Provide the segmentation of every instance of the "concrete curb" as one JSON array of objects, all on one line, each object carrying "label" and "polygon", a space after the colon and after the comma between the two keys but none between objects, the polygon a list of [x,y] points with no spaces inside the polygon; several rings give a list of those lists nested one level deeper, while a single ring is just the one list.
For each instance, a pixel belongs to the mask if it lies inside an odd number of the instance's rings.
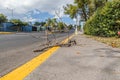
[{"label": "concrete curb", "polygon": [[13,34],[13,32],[0,32],[0,34]]}]

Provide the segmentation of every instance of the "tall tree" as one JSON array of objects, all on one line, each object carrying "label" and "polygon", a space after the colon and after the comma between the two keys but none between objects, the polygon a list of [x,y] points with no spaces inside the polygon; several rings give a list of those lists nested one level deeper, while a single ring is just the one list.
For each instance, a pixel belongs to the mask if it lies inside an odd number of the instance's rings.
[{"label": "tall tree", "polygon": [[27,24],[25,24],[19,19],[11,19],[10,22],[14,23],[16,25],[17,31],[21,31],[21,27],[25,25]]},{"label": "tall tree", "polygon": [[27,26],[28,24],[28,22],[22,22],[23,26]]},{"label": "tall tree", "polygon": [[77,20],[76,21],[76,26],[78,22],[79,11],[77,6],[72,4],[66,4],[68,5],[63,7],[64,9],[64,13],[70,16],[70,18]]},{"label": "tall tree", "polygon": [[64,6],[64,13],[69,15],[72,19],[77,18],[78,12],[78,7],[76,5],[68,4],[66,5],[68,6]]},{"label": "tall tree", "polygon": [[57,21],[54,17],[53,19],[48,18],[46,21],[46,22],[45,26],[48,27],[48,26],[52,28],[55,28],[57,23]]},{"label": "tall tree", "polygon": [[5,22],[7,21],[7,17],[3,14],[0,14],[0,23]]},{"label": "tall tree", "polygon": [[34,24],[35,26],[39,26],[40,24],[40,22],[35,22]]},{"label": "tall tree", "polygon": [[51,25],[54,30],[57,28],[57,22],[56,18],[51,19],[52,21]]},{"label": "tall tree", "polygon": [[86,22],[88,18],[100,7],[104,6],[105,4],[108,0],[74,0],[74,4],[68,4],[65,6],[64,7],[64,13],[69,15],[72,19],[77,17],[78,15],[82,17],[82,20],[83,18]]},{"label": "tall tree", "polygon": [[[74,2],[78,8],[79,13],[78,14],[82,16],[83,17],[86,22],[88,18],[88,14],[87,16],[89,10],[88,9],[88,4],[91,2],[88,0],[74,0]],[[80,14],[80,13],[81,13],[82,14]]]},{"label": "tall tree", "polygon": [[95,5],[95,10],[97,10],[97,8],[102,7],[103,7],[108,0],[93,0],[93,4]]},{"label": "tall tree", "polygon": [[45,22],[35,22],[34,25],[37,26],[43,26],[47,23]]},{"label": "tall tree", "polygon": [[47,22],[40,22],[40,26],[44,26],[46,23]]},{"label": "tall tree", "polygon": [[61,33],[62,29],[63,31],[65,27],[63,22],[58,22],[58,28]]}]

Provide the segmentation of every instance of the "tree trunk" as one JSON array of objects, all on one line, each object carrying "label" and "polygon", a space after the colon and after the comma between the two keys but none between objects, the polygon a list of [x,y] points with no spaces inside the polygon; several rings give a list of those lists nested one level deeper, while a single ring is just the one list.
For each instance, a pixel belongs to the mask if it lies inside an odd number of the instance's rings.
[{"label": "tree trunk", "polygon": [[87,15],[85,9],[86,8],[82,8],[83,16],[85,20],[86,22],[87,20]]}]

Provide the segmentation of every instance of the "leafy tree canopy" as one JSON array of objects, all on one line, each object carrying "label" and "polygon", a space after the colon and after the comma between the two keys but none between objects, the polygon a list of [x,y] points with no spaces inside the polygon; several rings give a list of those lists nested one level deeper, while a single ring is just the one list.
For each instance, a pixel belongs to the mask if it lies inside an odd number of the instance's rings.
[{"label": "leafy tree canopy", "polygon": [[0,14],[0,23],[5,22],[7,21],[7,17],[3,14]]},{"label": "leafy tree canopy", "polygon": [[95,13],[94,15],[90,17],[90,18],[86,23],[84,28],[85,32],[85,34],[93,35],[98,36],[102,36],[107,37],[116,36],[118,31],[120,30],[120,0],[112,0],[114,1],[107,2],[107,3],[103,8],[99,8]]}]

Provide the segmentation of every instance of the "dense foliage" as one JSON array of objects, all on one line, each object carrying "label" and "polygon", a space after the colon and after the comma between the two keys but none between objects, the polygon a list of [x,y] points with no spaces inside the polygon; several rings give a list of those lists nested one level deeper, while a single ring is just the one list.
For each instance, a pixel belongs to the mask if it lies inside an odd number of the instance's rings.
[{"label": "dense foliage", "polygon": [[107,37],[116,36],[118,31],[120,30],[120,0],[112,0],[114,1],[107,2],[103,8],[99,8],[90,18],[86,23],[84,29],[85,32],[83,33],[90,35],[100,36]]},{"label": "dense foliage", "polygon": [[24,22],[19,19],[12,19],[9,21],[13,23],[17,26],[15,26],[15,31],[17,28],[17,31],[21,31],[22,27],[28,25],[28,23],[26,22]]},{"label": "dense foliage", "polygon": [[0,23],[5,22],[7,21],[7,17],[3,14],[0,14]]},{"label": "dense foliage", "polygon": [[64,13],[70,16],[70,18],[75,19],[73,18],[77,19],[77,17],[81,16],[81,19],[87,21],[90,16],[100,7],[105,5],[106,2],[108,2],[108,0],[74,0],[74,3],[72,4],[68,4],[62,8],[64,8]]}]

